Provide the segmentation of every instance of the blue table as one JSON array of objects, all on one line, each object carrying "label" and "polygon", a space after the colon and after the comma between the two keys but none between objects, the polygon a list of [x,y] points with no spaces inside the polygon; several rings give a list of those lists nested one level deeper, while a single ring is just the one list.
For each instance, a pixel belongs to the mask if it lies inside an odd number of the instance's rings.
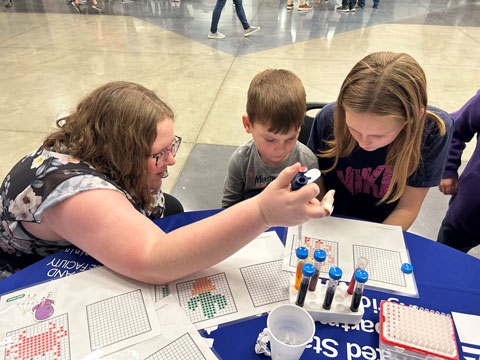
[{"label": "blue table", "polygon": [[[435,242],[404,231],[406,243],[414,270],[420,298],[405,297],[366,289],[363,300],[365,313],[360,325],[356,326],[320,324],[316,321],[316,333],[313,341],[304,352],[302,359],[381,359],[378,350],[379,342],[378,338],[379,306],[381,300],[390,300],[408,305],[412,304],[446,313],[457,312],[475,315],[480,315],[480,260]],[[0,295],[41,282],[101,265],[78,249],[73,248],[64,253],[52,255],[0,282]],[[214,338],[214,349],[222,359],[268,359],[263,355],[256,355],[253,350],[257,335],[266,327],[266,315],[223,325],[206,336]],[[182,226],[212,215],[221,210],[209,210],[180,214],[155,221],[164,231],[168,232]],[[480,345],[464,344],[457,338],[460,360],[467,356],[477,359],[480,352]],[[283,240],[284,228],[273,228]]]}]

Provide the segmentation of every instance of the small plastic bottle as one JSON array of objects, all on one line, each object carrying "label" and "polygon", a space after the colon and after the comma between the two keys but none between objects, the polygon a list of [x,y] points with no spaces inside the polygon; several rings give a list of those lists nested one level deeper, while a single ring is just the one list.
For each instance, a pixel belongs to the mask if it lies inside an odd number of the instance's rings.
[{"label": "small plastic bottle", "polygon": [[342,274],[343,274],[341,269],[337,267],[331,267],[329,271],[329,275],[330,279],[328,280],[327,289],[325,295],[324,301],[322,305],[324,309],[329,310],[331,307],[335,293],[339,280],[342,276]]},{"label": "small plastic bottle", "polygon": [[297,297],[295,304],[298,306],[303,307],[309,285],[310,279],[313,275],[315,272],[315,266],[309,263],[305,263],[302,268],[302,275],[298,292]]},{"label": "small plastic bottle", "polygon": [[325,261],[326,257],[326,253],[323,249],[318,249],[314,251],[314,260],[315,260],[314,264],[315,268],[315,272],[310,281],[309,290],[311,291],[315,291],[317,284],[319,276],[319,271],[323,262]]},{"label": "small plastic bottle", "polygon": [[296,274],[295,289],[298,290],[302,276],[302,268],[305,263],[308,256],[308,249],[305,247],[299,247],[296,249],[297,263]]},{"label": "small plastic bottle", "polygon": [[355,285],[355,271],[361,269],[361,270],[365,270],[367,265],[368,265],[368,259],[364,257],[359,257],[357,260],[357,264],[354,272],[352,275],[352,277],[348,288],[347,291],[348,294],[352,295]]},{"label": "small plastic bottle", "polygon": [[354,275],[355,279],[355,287],[353,293],[350,309],[353,312],[357,312],[359,308],[363,294],[364,286],[368,279],[368,273],[364,270],[359,269],[355,271]]}]

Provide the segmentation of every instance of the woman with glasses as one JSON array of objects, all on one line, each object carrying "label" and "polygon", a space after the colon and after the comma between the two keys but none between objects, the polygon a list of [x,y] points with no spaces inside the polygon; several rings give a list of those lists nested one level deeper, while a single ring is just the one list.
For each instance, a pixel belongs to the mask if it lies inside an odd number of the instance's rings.
[{"label": "woman with glasses", "polygon": [[[205,220],[189,225],[166,234],[150,220],[170,214],[169,208],[174,199],[161,192],[162,179],[168,175],[167,167],[175,164],[175,156],[182,139],[174,134],[173,111],[151,91],[137,84],[125,82],[113,82],[98,88],[80,102],[73,113],[57,122],[59,129],[48,136],[41,147],[23,158],[6,177],[1,188],[2,209],[0,231],[0,270],[4,277],[72,244],[78,247],[115,271],[138,280],[154,283],[165,283],[213,265],[232,254],[268,228],[275,225],[293,226],[313,218],[327,216],[328,212],[316,199],[319,189],[314,183],[294,192],[290,190],[290,182],[299,169],[300,164],[289,167],[257,197],[243,202]],[[197,257],[195,262],[187,261],[192,252]],[[329,196],[324,200],[332,205],[334,199]]]}]

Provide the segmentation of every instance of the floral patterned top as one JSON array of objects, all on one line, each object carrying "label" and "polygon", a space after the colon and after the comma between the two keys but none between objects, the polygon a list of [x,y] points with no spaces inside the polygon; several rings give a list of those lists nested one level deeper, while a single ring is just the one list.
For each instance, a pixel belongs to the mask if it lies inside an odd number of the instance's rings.
[{"label": "floral patterned top", "polygon": [[122,192],[137,210],[151,219],[161,218],[163,214],[165,200],[161,190],[155,196],[155,210],[151,212],[135,203],[130,195],[107,177],[97,172],[92,166],[69,155],[46,150],[41,146],[37,151],[30,153],[17,163],[4,180],[0,190],[0,202],[2,206],[0,230],[0,280],[25,267],[49,255],[62,250],[71,244],[66,241],[48,241],[37,238],[31,234],[22,226],[22,222],[41,222],[43,214],[47,209],[80,192],[95,189],[108,189]]}]

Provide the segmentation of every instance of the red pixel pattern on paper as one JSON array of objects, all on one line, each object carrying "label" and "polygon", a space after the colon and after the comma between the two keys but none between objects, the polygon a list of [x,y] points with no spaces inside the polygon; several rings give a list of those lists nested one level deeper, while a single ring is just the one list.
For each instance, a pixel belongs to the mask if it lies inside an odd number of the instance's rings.
[{"label": "red pixel pattern on paper", "polygon": [[290,266],[295,266],[296,262],[295,249],[298,247],[302,246],[307,248],[309,253],[308,257],[312,263],[313,261],[314,251],[318,249],[323,249],[326,253],[326,260],[323,262],[321,271],[327,271],[332,266],[337,266],[337,256],[338,258],[337,249],[337,243],[335,242],[313,238],[311,237],[303,236],[299,239],[297,235],[294,235],[293,240],[293,248],[292,255],[290,261]]},{"label": "red pixel pattern on paper", "polygon": [[14,341],[7,346],[5,353],[5,360],[38,359],[65,360],[70,358],[69,351],[68,340],[69,330],[63,325],[57,326],[58,319],[62,317],[66,318],[66,314],[16,331],[7,333],[7,338]]}]

